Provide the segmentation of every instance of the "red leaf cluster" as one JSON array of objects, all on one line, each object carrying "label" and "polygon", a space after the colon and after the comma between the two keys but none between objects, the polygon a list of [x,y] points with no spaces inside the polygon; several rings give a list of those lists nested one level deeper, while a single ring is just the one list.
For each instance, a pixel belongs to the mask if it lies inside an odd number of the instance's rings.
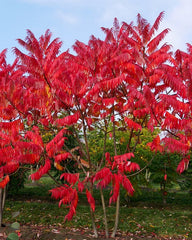
[{"label": "red leaf cluster", "polygon": [[56,199],[62,199],[59,202],[59,206],[60,208],[61,204],[65,204],[63,205],[69,204],[69,211],[67,215],[65,216],[65,220],[66,220],[70,221],[73,217],[76,212],[76,210],[78,202],[78,195],[76,189],[72,189],[74,188],[67,186],[69,185],[63,185],[65,186],[60,187],[50,190],[51,194],[52,194],[51,196]]},{"label": "red leaf cluster", "polygon": [[15,161],[10,161],[5,165],[0,167],[0,176],[2,176],[4,174],[11,174],[15,172],[16,172],[16,171],[19,167],[19,163]]},{"label": "red leaf cluster", "polygon": [[163,138],[162,141],[165,145],[165,148],[169,151],[173,153],[175,152],[180,153],[184,153],[184,154],[188,153],[188,152],[190,148],[190,147],[187,142],[180,141],[173,138]]},{"label": "red leaf cluster", "polygon": [[133,172],[141,169],[140,168],[140,167],[137,163],[128,161],[129,162],[125,163],[124,167],[124,171],[127,172]]},{"label": "red leaf cluster", "polygon": [[141,125],[135,122],[127,117],[124,118],[124,119],[130,129],[133,129],[137,131],[140,130],[141,132],[142,128]]},{"label": "red leaf cluster", "polygon": [[114,161],[118,164],[123,163],[121,162],[125,162],[135,156],[134,155],[133,153],[126,153],[122,155],[118,155],[114,156]]},{"label": "red leaf cluster", "polygon": [[73,185],[77,182],[79,181],[79,173],[75,174],[71,173],[63,173],[62,175],[61,173],[60,179],[64,178],[64,180],[66,180],[69,184]]},{"label": "red leaf cluster", "polygon": [[[113,187],[113,194],[110,198],[109,203],[110,205],[112,202],[116,202],[119,194],[120,188],[120,184],[123,186],[130,196],[132,196],[134,192],[134,189],[131,183],[124,173],[120,171],[118,171],[117,175],[116,173],[112,173],[110,169],[105,167],[96,173],[94,179],[93,177],[93,182],[98,181],[97,186],[97,188],[102,188],[100,189],[106,188],[112,181]],[[139,170],[139,167],[136,163],[135,167],[132,168],[135,170]]]},{"label": "red leaf cluster", "polygon": [[10,180],[9,175],[6,175],[4,179],[0,182],[0,188],[5,188],[5,187],[8,183]]},{"label": "red leaf cluster", "polygon": [[183,158],[178,165],[177,170],[177,172],[181,174],[183,172],[188,169],[189,160],[190,156],[187,158]]},{"label": "red leaf cluster", "polygon": [[134,189],[129,179],[128,179],[124,174],[120,180],[122,185],[126,191],[127,191],[130,196],[132,196],[134,192]]},{"label": "red leaf cluster", "polygon": [[157,153],[157,151],[162,152],[163,150],[163,148],[160,144],[161,140],[160,142],[160,138],[158,134],[153,140],[152,142],[147,144],[150,148],[152,151],[156,151]]},{"label": "red leaf cluster", "polygon": [[113,201],[115,203],[116,202],[119,195],[120,187],[120,178],[118,174],[114,174],[113,177],[113,195],[110,197],[109,202],[110,206]]},{"label": "red leaf cluster", "polygon": [[80,182],[79,180],[78,185],[78,190],[79,192],[83,192],[84,188],[84,186],[83,182]]},{"label": "red leaf cluster", "polygon": [[38,171],[30,175],[31,180],[38,180],[44,175],[51,169],[51,163],[49,159],[46,159],[45,162],[45,164],[38,169]]},{"label": "red leaf cluster", "polygon": [[54,157],[55,161],[56,162],[61,163],[59,162],[64,161],[68,158],[71,157],[71,154],[67,152],[65,153],[59,154]]},{"label": "red leaf cluster", "polygon": [[27,131],[25,135],[25,138],[28,139],[35,144],[40,146],[42,149],[44,145],[43,142],[42,137],[40,135],[39,128],[34,126],[32,130],[34,131]]},{"label": "red leaf cluster", "polygon": [[112,179],[112,175],[113,177],[112,173],[109,168],[104,168],[102,169],[96,173],[93,181],[101,180],[97,183],[97,188],[101,188],[102,189],[108,186],[110,183]]},{"label": "red leaf cluster", "polygon": [[61,119],[57,119],[55,123],[59,125],[60,126],[69,126],[74,124],[77,123],[78,120],[80,116],[80,114],[81,113],[77,112],[75,114],[67,116]]},{"label": "red leaf cluster", "polygon": [[66,127],[65,129],[64,127],[46,146],[46,150],[48,154],[48,155],[50,158],[53,157],[56,152],[62,149],[63,146],[65,141],[68,138],[64,137],[64,135],[67,131]]},{"label": "red leaf cluster", "polygon": [[149,108],[141,108],[143,109],[138,109],[133,111],[134,118],[135,117],[142,118],[148,114],[149,114],[150,110],[149,112]]},{"label": "red leaf cluster", "polygon": [[89,203],[91,208],[94,213],[95,210],[95,200],[92,195],[88,190],[87,188],[86,190],[86,194],[88,202]]}]

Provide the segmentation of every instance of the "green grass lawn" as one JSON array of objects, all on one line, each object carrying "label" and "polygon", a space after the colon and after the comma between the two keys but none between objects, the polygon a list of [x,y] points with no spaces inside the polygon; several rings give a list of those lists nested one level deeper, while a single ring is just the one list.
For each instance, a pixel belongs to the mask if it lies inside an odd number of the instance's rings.
[{"label": "green grass lawn", "polygon": [[[124,191],[121,195],[121,201],[119,229],[124,232],[130,232],[153,233],[159,236],[183,236],[187,239],[192,239],[192,197],[186,192],[167,193],[167,203],[165,206],[162,202],[162,197],[160,192],[158,191],[143,190],[140,195],[136,195],[128,201]],[[77,227],[75,228],[87,227],[91,229],[91,221],[89,213],[89,207],[84,193],[79,196],[79,203],[76,216],[69,222],[64,222],[64,218],[69,209],[64,206],[60,208],[58,206],[58,201],[53,200],[48,192],[50,186],[54,187],[54,182],[46,177],[33,184],[29,183],[24,187],[26,188],[20,190],[16,196],[7,198],[4,215],[4,222],[8,223],[17,221],[21,224],[28,224],[49,225],[67,227]],[[102,220],[102,210],[99,195],[96,190],[94,194],[96,201],[96,219],[97,227],[100,229],[104,228]],[[107,213],[109,226],[111,230],[113,227],[115,215],[115,205],[109,206],[107,204]],[[109,191],[105,190],[105,196],[109,195]],[[108,198],[106,196],[106,203],[108,202]]]}]

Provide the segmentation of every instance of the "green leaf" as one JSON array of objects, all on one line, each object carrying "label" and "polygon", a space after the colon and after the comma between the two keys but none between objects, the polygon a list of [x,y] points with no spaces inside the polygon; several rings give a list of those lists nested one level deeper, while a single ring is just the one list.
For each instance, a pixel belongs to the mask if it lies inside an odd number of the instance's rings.
[{"label": "green leaf", "polygon": [[19,230],[20,228],[20,224],[17,222],[15,222],[11,224],[11,228],[13,228],[15,230]]},{"label": "green leaf", "polygon": [[19,240],[19,238],[17,234],[15,233],[10,233],[7,238],[7,240]]}]

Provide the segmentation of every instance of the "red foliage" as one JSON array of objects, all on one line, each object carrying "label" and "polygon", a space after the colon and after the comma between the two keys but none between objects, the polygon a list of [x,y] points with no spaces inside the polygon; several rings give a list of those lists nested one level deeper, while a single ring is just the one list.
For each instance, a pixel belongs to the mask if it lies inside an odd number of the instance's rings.
[{"label": "red foliage", "polygon": [[162,152],[163,150],[163,148],[160,144],[160,138],[158,134],[157,137],[154,138],[152,142],[147,144],[149,146],[152,151],[156,151],[157,153],[157,151]]},{"label": "red foliage", "polygon": [[71,154],[67,152],[65,153],[59,154],[54,157],[55,161],[55,162],[59,162],[64,161],[68,158],[71,157]]},{"label": "red foliage", "polygon": [[59,125],[60,126],[67,126],[72,125],[76,123],[77,123],[78,120],[80,116],[79,112],[76,112],[75,114],[67,116],[61,119],[57,119],[55,123]]},{"label": "red foliage", "polygon": [[78,202],[78,195],[76,189],[74,189],[66,185],[60,187],[50,190],[51,194],[52,192],[52,197],[56,199],[61,199],[59,203],[59,208],[61,205],[62,204],[69,204],[70,206],[69,212],[68,213],[65,217],[65,221],[66,220],[70,221],[75,213],[76,213],[76,210]]},{"label": "red foliage", "polygon": [[126,162],[124,168],[125,172],[133,172],[141,169],[140,168],[140,167],[137,163],[128,161],[127,164]]},{"label": "red foliage", "polygon": [[[105,168],[104,171],[102,171],[103,169],[102,170],[96,173],[94,180],[97,181],[95,180],[99,178],[98,177],[100,174],[100,179],[98,180],[100,180],[97,184],[97,188],[101,187],[100,188],[102,189],[108,186],[110,183],[112,179],[112,175],[113,176],[110,170],[108,172]],[[104,174],[105,172],[105,176]]]},{"label": "red foliage", "polygon": [[114,156],[114,161],[112,165],[112,169],[114,169],[116,166],[118,170],[122,172],[129,172],[139,170],[140,168],[138,164],[127,160],[132,159],[130,158],[134,157],[134,154],[132,153],[124,153],[126,154]]},{"label": "red foliage", "polygon": [[64,140],[67,138],[63,137],[65,133],[66,134],[67,133],[67,129],[65,128],[63,128],[63,129],[59,131],[59,132],[46,146],[46,150],[50,156],[51,156],[59,149],[63,146],[64,142]]},{"label": "red foliage", "polygon": [[141,125],[126,117],[124,119],[130,129],[132,129],[132,128],[137,131],[139,130],[143,130],[142,129]]},{"label": "red foliage", "polygon": [[15,171],[19,168],[19,164],[18,162],[10,161],[6,163],[6,165],[0,167],[0,176],[4,174],[11,174],[15,172],[17,172]]},{"label": "red foliage", "polygon": [[74,188],[74,191],[70,200],[70,208],[69,213],[65,216],[65,220],[66,220],[70,221],[73,217],[73,216],[76,212],[76,210],[78,202],[78,195],[76,190]]},{"label": "red foliage", "polygon": [[116,202],[119,195],[120,187],[120,178],[118,174],[114,174],[113,177],[113,194],[110,198],[109,200],[109,204],[113,203],[111,202]]},{"label": "red foliage", "polygon": [[129,179],[124,175],[123,174],[121,179],[120,177],[120,180],[122,185],[128,193],[131,197],[132,196],[134,192],[134,189]]},{"label": "red foliage", "polygon": [[186,158],[183,158],[178,165],[177,170],[177,172],[181,174],[183,172],[188,169],[189,159],[190,157]]},{"label": "red foliage", "polygon": [[162,141],[165,145],[165,148],[169,151],[173,153],[175,152],[180,153],[184,153],[184,154],[188,153],[188,152],[190,148],[190,147],[187,142],[180,141],[173,138],[163,138]]},{"label": "red foliage", "polygon": [[141,108],[143,109],[138,109],[133,111],[133,114],[135,117],[142,118],[147,114],[149,114],[149,108]]},{"label": "red foliage", "polygon": [[105,158],[107,162],[111,167],[112,165],[110,154],[111,153],[107,152],[105,154]]},{"label": "red foliage", "polygon": [[117,164],[124,162],[125,162],[135,156],[134,155],[133,153],[124,153],[126,154],[114,156],[114,162],[115,160]]},{"label": "red foliage", "polygon": [[68,138],[64,137],[62,138],[56,142],[48,143],[48,147],[46,148],[47,152],[47,153],[50,158],[54,156],[56,153],[57,152],[62,149],[63,146],[65,142],[65,140]]},{"label": "red foliage", "polygon": [[103,168],[99,171],[97,171],[94,177],[93,181],[97,181],[103,178],[107,175],[111,174],[111,172],[109,168],[103,167],[105,168]]},{"label": "red foliage", "polygon": [[115,100],[115,98],[105,98],[103,99],[102,100],[103,104],[106,106],[113,105]]},{"label": "red foliage", "polygon": [[38,171],[30,175],[31,180],[38,180],[44,175],[51,169],[51,163],[49,159],[46,159],[45,162],[45,164],[38,169]]},{"label": "red foliage", "polygon": [[[60,200],[59,205],[66,204],[70,206],[69,212],[64,219],[71,220],[76,211],[78,200],[77,188],[80,193],[85,189],[87,198],[92,210],[95,211],[95,200],[87,188],[87,184],[98,182],[96,186],[102,189],[112,183],[112,194],[109,203],[116,202],[118,197],[121,185],[125,188],[129,195],[133,195],[134,189],[126,174],[140,169],[138,164],[129,160],[134,156],[135,146],[139,141],[145,127],[152,131],[157,127],[164,132],[164,139],[157,136],[148,145],[152,151],[161,151],[176,152],[184,156],[190,153],[192,142],[191,118],[192,106],[192,46],[188,44],[188,53],[177,51],[174,57],[169,44],[159,45],[169,31],[167,28],[155,36],[164,13],[161,12],[152,26],[138,13],[137,20],[137,25],[124,23],[120,26],[116,18],[112,29],[102,28],[106,36],[104,40],[97,39],[93,35],[87,45],[77,40],[73,47],[77,55],[73,55],[68,52],[59,53],[62,43],[58,38],[51,41],[51,33],[48,29],[38,40],[31,31],[27,29],[27,36],[25,40],[18,39],[19,44],[25,49],[25,54],[17,48],[13,48],[17,58],[12,65],[6,63],[6,51],[0,52],[0,130],[0,176],[3,180],[0,183],[2,189],[10,179],[8,175],[13,173],[21,166],[25,164],[33,164],[45,162],[38,171],[30,176],[32,180],[37,180],[51,169],[51,161],[55,161],[55,166],[60,166],[60,170],[64,170],[59,163],[73,157],[68,151],[65,143],[70,126],[73,135],[77,137],[79,132],[84,133],[84,138],[81,143],[81,136],[77,139],[80,145],[87,145],[85,149],[80,147],[78,158],[81,163],[85,176],[84,180],[80,181],[80,174],[64,173],[59,177],[68,183],[51,191],[53,197]],[[105,152],[105,168],[99,169],[90,161],[87,132],[95,128],[95,126],[102,126],[114,141],[114,149],[116,144],[117,130],[121,131],[122,129],[130,131],[127,147],[129,153],[113,156]],[[181,174],[189,165],[189,157],[184,157],[177,167],[177,171]],[[54,134],[58,131],[51,141],[45,142],[43,133],[48,130]],[[110,120],[115,128],[113,132],[109,132]],[[166,173],[163,180],[167,180]],[[60,114],[65,117],[59,118]]]},{"label": "red foliage", "polygon": [[95,210],[95,201],[92,195],[88,190],[87,188],[86,190],[86,194],[88,202],[89,203],[91,208],[94,213]]},{"label": "red foliage", "polygon": [[62,175],[61,173],[60,179],[64,178],[64,180],[66,180],[69,184],[73,185],[77,182],[79,181],[79,173],[75,174],[69,173],[63,173]]},{"label": "red foliage", "polygon": [[81,192],[84,190],[84,184],[83,183],[79,181],[78,184],[78,191]]},{"label": "red foliage", "polygon": [[8,183],[10,180],[9,175],[6,175],[4,179],[0,182],[0,188],[5,188],[5,187]]},{"label": "red foliage", "polygon": [[25,135],[25,138],[30,140],[31,141],[35,144],[40,146],[42,149],[44,145],[43,142],[42,137],[40,135],[39,128],[34,126],[32,130],[34,131],[27,131]]},{"label": "red foliage", "polygon": [[67,185],[63,185],[65,186],[58,187],[51,190],[48,192],[51,192],[52,196],[51,194],[51,197],[56,199],[60,199],[64,198],[64,196],[68,195],[71,190],[71,188]]}]

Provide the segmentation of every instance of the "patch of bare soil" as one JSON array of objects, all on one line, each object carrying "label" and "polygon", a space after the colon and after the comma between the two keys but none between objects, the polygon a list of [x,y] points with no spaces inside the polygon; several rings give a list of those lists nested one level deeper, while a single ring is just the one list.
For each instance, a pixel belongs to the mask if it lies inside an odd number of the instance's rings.
[{"label": "patch of bare soil", "polygon": [[[19,240],[89,240],[91,239],[96,240],[96,239],[90,229],[86,228],[82,229],[68,228],[62,229],[64,228],[57,228],[41,226],[33,225],[23,225],[25,226],[21,226],[21,230],[16,232],[19,236]],[[171,238],[167,236],[162,237],[158,237],[157,235],[153,233],[149,234],[134,233],[129,233],[117,232],[117,236],[114,238],[109,238],[107,239],[120,240],[130,240],[149,239],[153,239],[164,240],[169,239],[180,240],[185,239],[181,236],[182,237],[173,237]],[[11,228],[7,226],[8,227],[0,227],[0,240],[6,240],[8,234],[14,231]],[[104,231],[100,231],[99,234],[99,240],[106,240]]]}]

